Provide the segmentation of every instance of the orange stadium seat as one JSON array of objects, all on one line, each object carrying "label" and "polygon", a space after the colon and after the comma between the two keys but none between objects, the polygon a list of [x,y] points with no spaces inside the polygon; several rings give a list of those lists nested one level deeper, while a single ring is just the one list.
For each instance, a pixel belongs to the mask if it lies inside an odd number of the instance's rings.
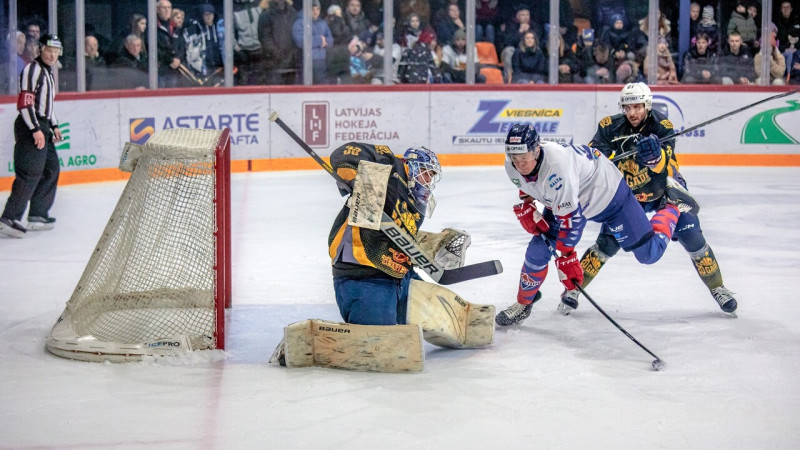
[{"label": "orange stadium seat", "polygon": [[477,54],[480,64],[485,65],[490,65],[499,66],[501,65],[499,61],[497,52],[495,47],[493,43],[487,42],[475,42]]},{"label": "orange stadium seat", "polygon": [[486,77],[486,84],[504,84],[503,73],[501,69],[494,67],[485,67],[480,69],[480,73]]}]

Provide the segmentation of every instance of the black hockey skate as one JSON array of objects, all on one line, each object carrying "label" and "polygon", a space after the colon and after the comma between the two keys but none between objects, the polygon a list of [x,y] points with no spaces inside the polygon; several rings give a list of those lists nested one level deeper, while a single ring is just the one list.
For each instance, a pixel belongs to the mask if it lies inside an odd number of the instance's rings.
[{"label": "black hockey skate", "polygon": [[557,309],[562,315],[566,316],[570,314],[573,310],[577,309],[579,304],[578,299],[580,291],[576,289],[572,290],[565,290],[561,295],[561,301],[558,306]]},{"label": "black hockey skate", "polygon": [[681,213],[686,213],[691,212],[695,214],[699,213],[700,207],[696,201],[686,189],[672,177],[668,177],[665,195],[668,203],[676,206]]},{"label": "black hockey skate", "polygon": [[738,306],[737,302],[730,291],[724,286],[720,286],[711,290],[711,293],[719,305],[722,311],[729,314],[734,315],[736,310]]},{"label": "black hockey skate", "polygon": [[498,326],[509,326],[519,324],[530,316],[533,304],[537,302],[542,297],[541,290],[535,294],[534,300],[530,304],[524,305],[516,301],[510,306],[496,315],[495,321]]},{"label": "black hockey skate", "polygon": [[0,235],[16,238],[20,238],[24,237],[27,230],[25,226],[18,220],[13,220],[5,218],[0,218]]}]

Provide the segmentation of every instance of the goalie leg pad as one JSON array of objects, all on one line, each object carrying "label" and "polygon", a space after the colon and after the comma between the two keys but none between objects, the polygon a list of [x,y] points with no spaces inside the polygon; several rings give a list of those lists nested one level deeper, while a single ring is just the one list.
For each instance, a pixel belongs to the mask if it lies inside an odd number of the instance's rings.
[{"label": "goalie leg pad", "polygon": [[421,372],[424,364],[424,354],[421,328],[417,325],[360,325],[326,321],[317,319],[311,319],[291,324],[284,328],[285,335],[269,362],[279,362],[289,368],[312,366],[372,372]]},{"label": "goalie leg pad", "polygon": [[421,325],[424,338],[427,342],[438,346],[452,348],[481,348],[489,345],[493,342],[495,306],[491,305],[481,305],[469,303],[450,290],[438,285],[418,280],[412,280],[409,291],[408,302],[408,323]]},{"label": "goalie leg pad", "polygon": [[359,164],[351,196],[348,202],[349,210],[348,225],[379,231],[388,187],[388,182],[393,166],[361,160]]}]

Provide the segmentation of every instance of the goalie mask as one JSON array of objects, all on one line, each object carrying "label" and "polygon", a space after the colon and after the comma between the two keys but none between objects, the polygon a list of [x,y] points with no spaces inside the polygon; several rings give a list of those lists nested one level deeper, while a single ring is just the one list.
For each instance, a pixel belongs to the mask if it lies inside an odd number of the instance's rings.
[{"label": "goalie mask", "polygon": [[408,182],[409,191],[421,208],[423,214],[428,215],[424,213],[428,204],[432,199],[431,191],[434,189],[435,185],[441,178],[441,166],[437,157],[434,152],[424,147],[418,148],[410,148],[405,152],[403,157],[408,168],[409,181]]}]

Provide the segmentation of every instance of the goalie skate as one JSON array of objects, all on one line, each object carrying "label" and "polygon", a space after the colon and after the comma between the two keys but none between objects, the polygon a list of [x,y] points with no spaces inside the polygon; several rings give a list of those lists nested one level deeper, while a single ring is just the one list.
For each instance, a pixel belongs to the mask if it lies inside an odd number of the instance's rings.
[{"label": "goalie skate", "polygon": [[525,305],[516,301],[506,309],[497,314],[495,321],[498,326],[510,326],[519,324],[530,316],[533,304],[537,302],[541,297],[541,292],[537,292],[532,303]]}]

